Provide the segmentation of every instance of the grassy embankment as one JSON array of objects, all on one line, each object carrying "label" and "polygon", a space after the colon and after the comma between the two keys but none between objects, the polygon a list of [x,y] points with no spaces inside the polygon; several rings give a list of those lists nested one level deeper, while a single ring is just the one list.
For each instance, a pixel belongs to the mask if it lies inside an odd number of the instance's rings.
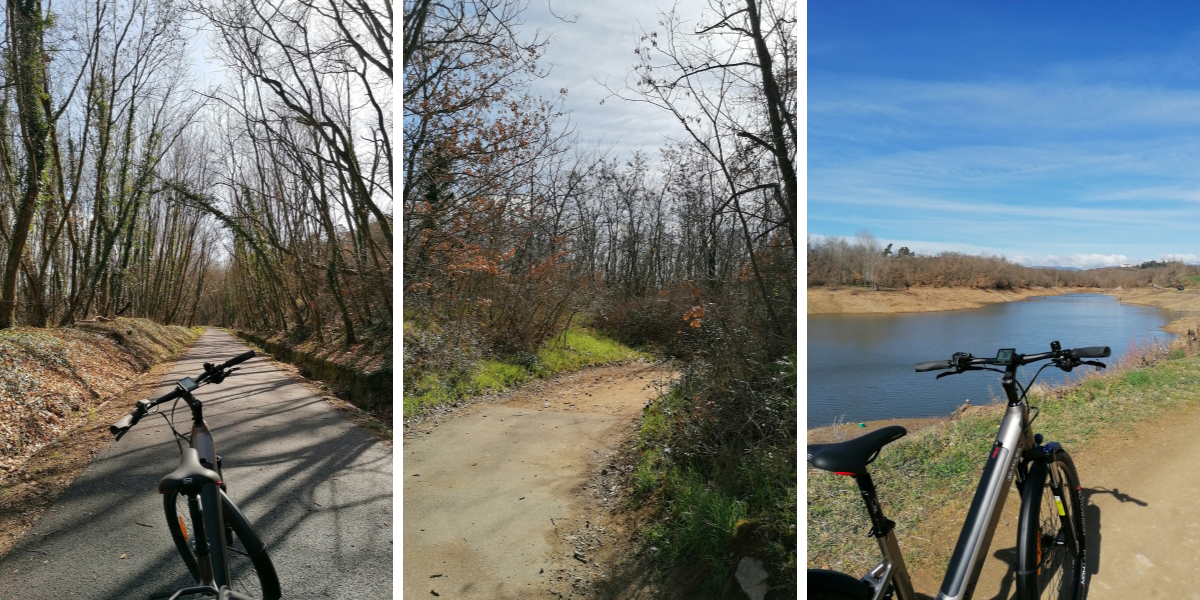
[{"label": "grassy embankment", "polygon": [[227,330],[277,360],[295,364],[301,375],[326,385],[333,393],[386,423],[391,421],[393,382],[392,340],[390,332],[374,331],[361,332],[359,342],[349,348],[339,341],[331,340],[322,341],[315,336],[299,339],[285,331],[267,335],[239,330]]},{"label": "grassy embankment", "polygon": [[[404,389],[404,417],[410,417],[440,405],[452,403],[475,396],[492,393],[538,378],[545,378],[595,365],[617,364],[650,357],[647,354],[627,347],[596,330],[572,328],[563,335],[554,337],[542,344],[533,357],[506,357],[481,359],[468,367],[447,372],[423,370],[410,375]],[[405,328],[413,327],[412,323],[406,322]]]},{"label": "grassy embankment", "polygon": [[119,318],[109,323],[81,323],[65,328],[16,328],[0,331],[0,557],[4,556],[112,438],[107,426],[128,412],[135,400],[151,395],[170,368],[172,359],[193,343],[202,330],[160,325],[147,320]]},{"label": "grassy embankment", "polygon": [[[887,446],[871,468],[886,515],[897,523],[897,536],[904,541],[905,557],[911,571],[930,569],[940,574],[951,553],[965,512],[982,469],[982,460],[994,439],[1000,418],[999,410],[984,410],[918,430]],[[1180,348],[1168,352],[1162,349],[1145,351],[1102,374],[1091,375],[1073,386],[1047,391],[1040,395],[1030,394],[1032,405],[1042,407],[1036,428],[1050,440],[1060,441],[1075,455],[1104,436],[1132,430],[1134,425],[1174,411],[1194,408],[1200,401],[1200,356]],[[861,573],[877,564],[878,548],[861,534],[870,527],[853,479],[807,468],[808,566]]]},{"label": "grassy embankment", "polygon": [[[693,393],[712,398],[712,382],[702,381],[694,386],[686,375],[670,394],[647,408],[633,446],[638,456],[633,478],[632,505],[648,504],[654,518],[640,533],[644,546],[658,549],[655,559],[663,567],[685,561],[700,580],[684,583],[704,591],[715,592],[730,582],[739,560],[747,555],[762,560],[774,586],[784,590],[796,589],[796,449],[794,436],[779,431],[753,446],[734,444],[726,452],[700,458],[692,450],[703,450],[703,435],[685,422],[702,420]],[[788,364],[773,365],[773,379],[781,384],[755,393],[752,400],[762,411],[746,421],[796,414],[795,355]]]}]

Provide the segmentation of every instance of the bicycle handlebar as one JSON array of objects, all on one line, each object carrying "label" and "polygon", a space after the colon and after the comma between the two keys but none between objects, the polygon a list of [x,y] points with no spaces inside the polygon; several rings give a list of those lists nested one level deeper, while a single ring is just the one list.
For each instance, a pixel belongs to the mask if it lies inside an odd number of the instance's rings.
[{"label": "bicycle handlebar", "polygon": [[135,409],[115,423],[110,426],[110,434],[114,435],[117,441],[134,425],[139,421],[143,413],[139,407]]},{"label": "bicycle handlebar", "polygon": [[[141,417],[148,413],[149,409],[159,404],[178,398],[184,394],[184,390],[177,386],[172,391],[163,396],[152,401],[148,400],[140,400],[132,411],[110,426],[110,433],[118,440],[131,428],[139,422]],[[252,350],[235,357],[216,367],[205,363],[205,372],[194,381],[198,384],[212,379],[211,383],[220,383],[228,373],[230,368],[254,357],[256,353]]]},{"label": "bicycle handlebar", "polygon": [[1078,348],[1070,351],[1074,358],[1100,358],[1109,357],[1111,354],[1111,349],[1107,346],[1096,346],[1094,347]]},{"label": "bicycle handlebar", "polygon": [[255,351],[250,350],[229,360],[218,369],[222,370],[226,369],[241,363],[255,356]]},{"label": "bicycle handlebar", "polygon": [[943,360],[941,361],[933,361],[918,363],[915,366],[916,372],[922,372],[952,368],[953,364],[949,361]]},{"label": "bicycle handlebar", "polygon": [[1021,366],[1048,359],[1060,360],[1065,358],[1072,362],[1087,358],[1103,358],[1111,355],[1111,349],[1107,346],[1094,346],[1074,349],[1060,350],[1036,354],[1022,355],[1014,353],[1008,361],[999,361],[994,358],[982,358],[963,353],[956,354],[952,360],[929,361],[915,364],[915,372],[921,372],[987,365],[1006,365],[1013,363]]}]

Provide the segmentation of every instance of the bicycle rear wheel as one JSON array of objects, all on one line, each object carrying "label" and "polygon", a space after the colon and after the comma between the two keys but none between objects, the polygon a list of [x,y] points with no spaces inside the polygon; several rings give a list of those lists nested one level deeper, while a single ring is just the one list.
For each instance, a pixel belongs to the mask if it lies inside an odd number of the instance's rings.
[{"label": "bicycle rear wheel", "polygon": [[1064,450],[1057,450],[1054,462],[1035,461],[1031,466],[1023,491],[1018,528],[1017,594],[1018,600],[1083,600],[1086,595],[1087,574],[1086,569],[1087,551],[1085,525],[1078,477],[1072,460]]},{"label": "bicycle rear wheel", "polygon": [[[282,595],[277,575],[265,547],[249,523],[222,490],[221,495],[226,544],[228,551],[231,589],[261,600],[279,600]],[[186,496],[174,491],[164,493],[164,507],[170,532],[187,568],[195,580],[211,579],[211,573],[201,577],[199,563],[195,553],[196,543],[195,532]]]}]

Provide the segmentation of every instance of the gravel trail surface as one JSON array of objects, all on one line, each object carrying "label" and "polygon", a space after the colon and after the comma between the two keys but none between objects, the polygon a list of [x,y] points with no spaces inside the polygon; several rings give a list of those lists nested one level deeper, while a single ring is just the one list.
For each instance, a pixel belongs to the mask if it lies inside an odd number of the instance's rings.
[{"label": "gravel trail surface", "polygon": [[[563,556],[560,540],[581,516],[586,501],[580,492],[616,445],[631,422],[639,418],[646,403],[658,395],[655,381],[665,379],[657,366],[638,363],[616,367],[594,369],[532,385],[503,402],[477,404],[446,418],[420,425],[404,439],[404,597],[419,598],[490,599],[556,598],[569,596],[572,585],[587,585],[582,576],[566,581],[562,564],[576,559]],[[581,546],[580,565],[588,564],[590,552]]]}]

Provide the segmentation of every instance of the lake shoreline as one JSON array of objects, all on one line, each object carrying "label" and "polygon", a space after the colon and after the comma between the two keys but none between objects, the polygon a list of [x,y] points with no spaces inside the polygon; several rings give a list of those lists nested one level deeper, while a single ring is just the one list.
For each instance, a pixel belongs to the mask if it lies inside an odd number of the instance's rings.
[{"label": "lake shoreline", "polygon": [[1189,313],[1178,317],[1162,327],[1163,331],[1183,336],[1189,331],[1200,332],[1200,290],[1194,289],[1181,290],[1166,288],[1133,288],[1129,289],[1117,288],[1099,292],[1116,298],[1121,303],[1156,307],[1178,312]]},{"label": "lake shoreline", "polygon": [[[900,344],[889,352],[924,356],[932,348],[947,355],[968,345],[975,337],[959,338],[946,346],[945,337],[961,327],[952,323],[986,323],[988,327],[996,327],[995,315],[1043,315],[1043,328],[1066,327],[1077,314],[1088,314],[1089,331],[1080,335],[1113,344],[1115,357],[1155,338],[1160,346],[1174,348],[1188,340],[1195,340],[1200,329],[1200,312],[1189,312],[1200,309],[1200,292],[1148,288],[1144,289],[1043,288],[1020,300],[1035,299],[1021,304],[993,303],[983,311],[943,312],[926,311],[897,319],[886,313],[845,313],[809,320],[809,350],[818,354],[810,357],[809,368],[814,379],[808,382],[809,395],[839,399],[837,403],[809,406],[807,427],[812,444],[860,435],[885,425],[899,424],[914,430],[961,416],[963,397],[975,399],[977,394],[966,389],[955,392],[954,387],[915,391],[908,380],[897,373],[893,359],[872,354],[880,344]],[[847,376],[840,365],[856,359],[887,365],[888,377],[901,380],[881,385],[872,375],[858,374],[854,383],[836,379]],[[901,410],[886,407],[882,393],[905,396],[926,409],[920,411],[911,406]],[[1151,315],[1123,336],[1116,333],[1132,326],[1126,319],[1148,310]],[[986,395],[967,410],[972,413],[983,410],[994,397]],[[1038,321],[1022,316],[1018,328]],[[925,331],[939,331],[931,340],[925,340]],[[845,348],[853,348],[854,356],[841,356]],[[822,340],[840,340],[827,348]],[[1053,385],[1066,382],[1045,379],[1041,380]],[[1119,338],[1129,338],[1129,348]],[[839,426],[838,420],[850,421]]]},{"label": "lake shoreline", "polygon": [[1200,335],[1200,289],[1144,288],[1116,289],[1055,287],[1045,288],[1038,287],[1018,290],[987,290],[971,288],[939,288],[915,287],[904,290],[871,290],[859,287],[825,288],[806,288],[808,315],[834,314],[889,314],[973,309],[996,303],[1022,301],[1035,297],[1055,296],[1074,293],[1092,293],[1113,296],[1121,303],[1157,307],[1177,312],[1192,313],[1177,318],[1162,327],[1163,331],[1184,336],[1190,329]]},{"label": "lake shoreline", "polygon": [[1006,404],[999,402],[983,405],[962,407],[947,415],[924,417],[912,417],[880,419],[861,422],[838,423],[806,429],[806,444],[834,443],[853,439],[884,427],[895,425],[903,426],[910,433],[953,421],[967,415],[974,416],[989,413],[995,413],[998,420],[1006,408]]},{"label": "lake shoreline", "polygon": [[1031,297],[1053,296],[1071,293],[1106,293],[1093,288],[1041,287],[1013,290],[937,287],[914,287],[904,290],[873,290],[861,287],[824,288],[824,287],[807,288],[807,314],[860,314],[930,312],[979,308],[988,304],[1026,300]]}]

